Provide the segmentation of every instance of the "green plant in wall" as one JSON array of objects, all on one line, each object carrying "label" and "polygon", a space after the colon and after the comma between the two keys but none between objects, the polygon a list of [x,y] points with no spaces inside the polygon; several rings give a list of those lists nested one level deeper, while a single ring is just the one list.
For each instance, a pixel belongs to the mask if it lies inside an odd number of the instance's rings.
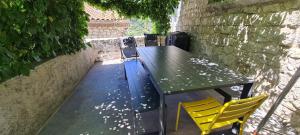
[{"label": "green plant in wall", "polygon": [[83,36],[87,34],[87,16],[83,8],[83,0],[1,0],[0,3],[0,74],[0,82],[16,75],[23,74],[27,75],[32,68],[37,64],[47,59],[63,54],[69,54],[80,50],[85,47],[83,40]]},{"label": "green plant in wall", "polygon": [[154,24],[154,32],[158,33],[163,34],[167,33],[170,27],[170,17],[169,15],[173,13],[179,2],[178,0],[85,0],[92,4],[104,10],[111,9],[116,11],[121,15],[127,17],[144,18],[149,18]]}]

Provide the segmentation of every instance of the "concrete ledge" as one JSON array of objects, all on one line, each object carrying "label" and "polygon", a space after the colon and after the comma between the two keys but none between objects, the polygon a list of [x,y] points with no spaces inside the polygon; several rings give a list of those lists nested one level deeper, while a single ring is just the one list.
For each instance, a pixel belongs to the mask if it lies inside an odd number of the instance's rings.
[{"label": "concrete ledge", "polygon": [[[86,41],[91,43],[94,47],[96,52],[97,52],[96,61],[101,61],[117,59],[121,59],[121,53],[120,49],[121,39],[126,37],[122,37],[118,38],[102,38],[86,39]],[[138,46],[144,46],[144,37],[142,36],[135,36],[136,41]]]}]

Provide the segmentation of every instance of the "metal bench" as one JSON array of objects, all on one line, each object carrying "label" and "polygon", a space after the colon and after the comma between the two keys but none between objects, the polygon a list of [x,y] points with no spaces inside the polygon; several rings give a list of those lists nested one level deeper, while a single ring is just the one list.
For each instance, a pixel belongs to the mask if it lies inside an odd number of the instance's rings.
[{"label": "metal bench", "polygon": [[137,60],[131,60],[129,61],[125,61],[124,63],[125,67],[126,77],[128,81],[129,89],[131,93],[132,99],[132,103],[133,109],[137,112],[142,113],[140,112],[150,111],[158,108],[159,104],[159,96],[150,79],[147,72],[145,70],[141,63]]}]

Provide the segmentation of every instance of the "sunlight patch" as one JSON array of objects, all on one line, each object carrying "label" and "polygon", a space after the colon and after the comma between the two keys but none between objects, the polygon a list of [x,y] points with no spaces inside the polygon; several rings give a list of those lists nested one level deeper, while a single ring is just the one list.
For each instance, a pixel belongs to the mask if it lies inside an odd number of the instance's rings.
[{"label": "sunlight patch", "polygon": [[116,59],[114,60],[110,60],[104,61],[103,60],[102,65],[109,65],[114,64],[118,64],[122,63],[120,59]]}]

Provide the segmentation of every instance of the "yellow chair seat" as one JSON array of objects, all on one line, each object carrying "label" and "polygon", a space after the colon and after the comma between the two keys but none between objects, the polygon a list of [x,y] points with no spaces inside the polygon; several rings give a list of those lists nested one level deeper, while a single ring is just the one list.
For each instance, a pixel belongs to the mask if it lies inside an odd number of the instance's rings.
[{"label": "yellow chair seat", "polygon": [[243,131],[243,128],[244,124],[249,117],[260,104],[268,97],[265,93],[261,95],[256,97],[238,100],[233,100],[223,105],[220,103],[215,99],[210,97],[204,100],[197,101],[191,102],[185,102],[181,103],[181,101],[178,105],[178,108],[176,124],[176,129],[177,131],[179,121],[180,111],[181,107],[183,107],[189,115],[201,130],[203,135],[211,133],[210,132],[214,129],[219,128],[226,126],[231,125],[234,123],[240,123],[241,125],[239,134],[242,135]]},{"label": "yellow chair seat", "polygon": [[[184,102],[182,103],[182,107],[184,108],[194,121],[197,125],[202,131],[207,131],[209,130],[209,126],[211,123],[215,118],[219,112],[219,110],[224,106],[215,99],[210,97],[206,99],[198,101],[190,102]],[[216,123],[213,125],[212,129],[214,129],[226,126],[239,121],[238,119],[234,119],[229,121]]]}]

